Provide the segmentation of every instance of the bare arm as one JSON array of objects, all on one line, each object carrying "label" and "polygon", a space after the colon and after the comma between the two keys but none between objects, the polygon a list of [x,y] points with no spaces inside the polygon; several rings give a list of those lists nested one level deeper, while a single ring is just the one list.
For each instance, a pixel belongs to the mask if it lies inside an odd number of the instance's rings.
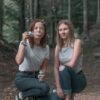
[{"label": "bare arm", "polygon": [[[20,46],[16,55],[15,60],[18,65],[22,63],[24,58],[25,52],[25,45],[23,44],[21,45]],[[25,44],[26,42],[27,37],[28,38],[27,32],[24,32],[22,35],[22,40]]]},{"label": "bare arm", "polygon": [[58,46],[56,46],[55,51],[55,55],[54,68],[54,74],[55,82],[57,90],[57,95],[62,98],[64,97],[64,94],[60,84],[59,71],[59,65],[60,67],[59,58],[59,53],[60,47]]},{"label": "bare arm", "polygon": [[41,70],[46,74],[48,70],[48,59],[45,59],[42,64],[41,66]]},{"label": "bare arm", "polygon": [[24,58],[25,48],[25,46],[23,45],[21,45],[20,48],[19,48],[15,58],[15,60],[18,65],[22,63]]},{"label": "bare arm", "polygon": [[71,67],[74,67],[76,65],[77,61],[82,53],[82,49],[81,40],[80,39],[76,39],[74,45],[74,49],[73,54],[71,59],[72,60],[65,65],[67,65]]},{"label": "bare arm", "polygon": [[43,81],[48,71],[47,69],[48,67],[48,59],[45,59],[40,67],[40,69],[38,77],[40,81]]},{"label": "bare arm", "polygon": [[59,76],[59,72],[58,74],[59,70],[59,60],[58,56],[59,52],[59,46],[56,46],[55,51],[54,64],[54,75],[56,87],[60,88],[61,86],[60,87]]}]

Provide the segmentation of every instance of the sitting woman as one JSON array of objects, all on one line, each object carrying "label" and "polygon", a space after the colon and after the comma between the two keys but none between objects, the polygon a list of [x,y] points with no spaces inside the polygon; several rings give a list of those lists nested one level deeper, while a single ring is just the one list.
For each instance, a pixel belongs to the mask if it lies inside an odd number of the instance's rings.
[{"label": "sitting woman", "polygon": [[56,90],[53,90],[52,94],[51,95],[51,100],[72,100],[74,94],[77,93],[81,92],[86,86],[86,79],[82,69],[83,56],[83,52],[82,43],[80,39],[76,38],[75,38],[74,34],[74,30],[73,26],[71,22],[67,20],[62,20],[58,23],[57,32],[57,44],[55,50],[55,57],[54,70],[55,80]]},{"label": "sitting woman", "polygon": [[[15,79],[15,83],[18,90],[22,92],[23,97],[42,97],[48,95],[49,90],[49,86],[48,85],[44,80],[47,70],[48,65],[49,53],[49,48],[47,44],[46,43],[46,39],[47,35],[46,30],[46,26],[44,21],[40,19],[37,19],[31,22],[29,29],[29,32],[24,32],[22,35],[22,40],[21,40],[17,54],[15,58],[16,62],[19,66],[19,69]],[[40,73],[41,75],[39,75],[39,71]]]}]

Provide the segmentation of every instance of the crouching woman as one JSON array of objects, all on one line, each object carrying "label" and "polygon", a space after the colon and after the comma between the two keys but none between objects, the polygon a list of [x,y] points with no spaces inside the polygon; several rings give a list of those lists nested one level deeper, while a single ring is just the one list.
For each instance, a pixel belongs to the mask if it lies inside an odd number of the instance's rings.
[{"label": "crouching woman", "polygon": [[62,20],[58,23],[57,32],[57,44],[55,50],[55,55],[54,72],[55,80],[56,90],[53,90],[52,94],[51,92],[51,100],[73,100],[74,98],[74,94],[77,93],[78,93],[85,89],[86,85],[86,79],[82,68],[83,56],[83,49],[81,40],[77,38],[75,38],[74,34],[74,30],[73,26],[71,22],[67,20]]}]

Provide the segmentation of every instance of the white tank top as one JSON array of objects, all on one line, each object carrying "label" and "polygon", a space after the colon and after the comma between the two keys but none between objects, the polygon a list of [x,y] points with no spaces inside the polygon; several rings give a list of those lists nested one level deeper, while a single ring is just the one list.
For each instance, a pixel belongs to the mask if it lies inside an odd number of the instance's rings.
[{"label": "white tank top", "polygon": [[[61,49],[59,53],[59,56],[60,64],[63,65],[71,60],[73,52],[73,48],[71,47],[65,47]],[[83,55],[81,55],[77,62],[76,66],[74,67],[73,67],[76,73],[77,72],[78,72],[82,70],[82,65],[83,59]]]}]

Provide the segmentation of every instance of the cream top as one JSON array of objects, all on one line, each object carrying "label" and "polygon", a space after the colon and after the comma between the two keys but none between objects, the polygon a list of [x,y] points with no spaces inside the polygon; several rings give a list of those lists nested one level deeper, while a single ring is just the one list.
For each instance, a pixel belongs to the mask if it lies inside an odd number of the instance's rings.
[{"label": "cream top", "polygon": [[[63,65],[71,60],[73,52],[73,48],[71,47],[65,47],[61,49],[59,53],[60,64]],[[77,62],[76,66],[74,67],[73,67],[76,72],[80,72],[78,71],[82,70],[82,65],[83,59],[83,55],[81,55]]]},{"label": "cream top", "polygon": [[[49,59],[49,47],[47,44],[46,48],[45,48],[38,46],[34,45],[33,49],[32,47],[31,49],[30,45],[28,40],[26,43],[27,46],[25,48],[25,54],[23,62],[19,65],[19,70],[22,71],[35,71],[39,70],[42,63],[43,63],[44,59]],[[20,44],[21,46],[21,43]],[[19,47],[20,49],[20,46]]]}]

